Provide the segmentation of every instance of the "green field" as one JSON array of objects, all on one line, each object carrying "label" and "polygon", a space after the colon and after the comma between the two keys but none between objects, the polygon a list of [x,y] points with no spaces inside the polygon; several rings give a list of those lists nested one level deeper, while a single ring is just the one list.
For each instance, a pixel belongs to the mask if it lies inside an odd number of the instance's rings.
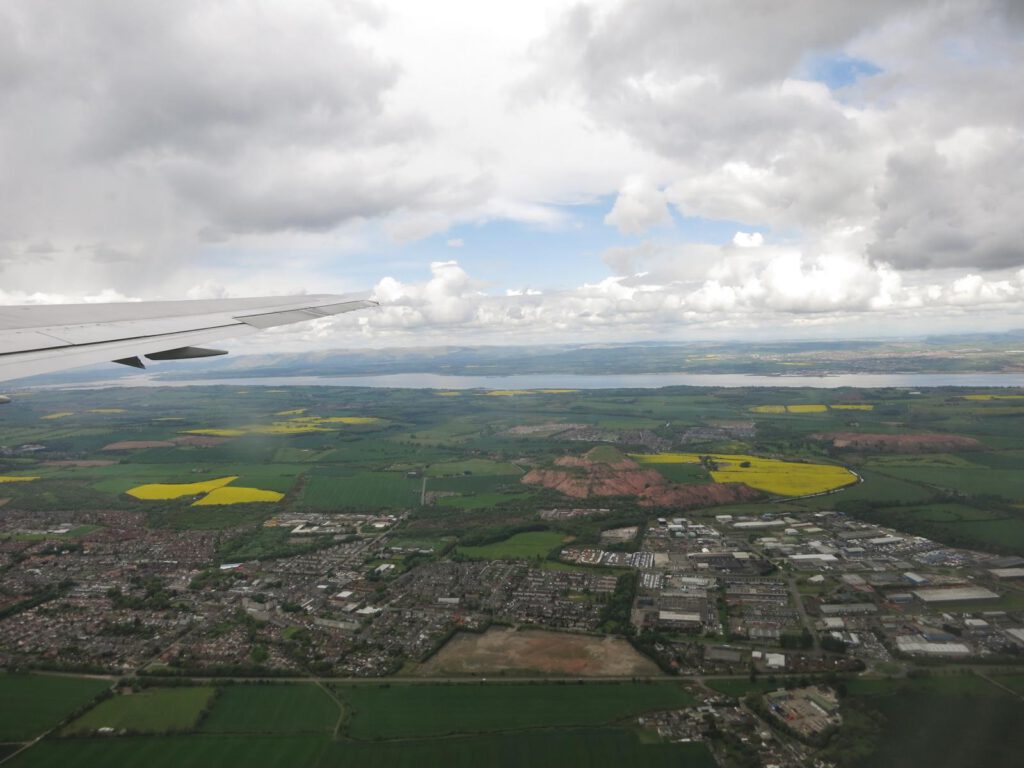
[{"label": "green field", "polygon": [[442,507],[461,509],[486,509],[495,507],[506,503],[520,501],[527,497],[524,492],[516,493],[482,493],[465,496],[450,496],[437,499],[436,504]]},{"label": "green field", "polygon": [[480,546],[469,546],[456,548],[459,554],[476,559],[519,559],[542,558],[554,549],[562,544],[565,535],[552,531],[531,531],[533,532],[520,533],[498,542]]},{"label": "green field", "polygon": [[314,509],[332,509],[407,508],[419,505],[421,481],[407,478],[401,472],[360,472],[347,476],[339,476],[317,469],[308,478],[301,500],[304,505]]},{"label": "green field", "polygon": [[435,766],[447,768],[566,768],[570,766],[619,766],[633,768],[713,768],[717,764],[704,744],[642,744],[634,733],[618,729],[549,731],[520,734],[420,740],[373,744],[336,741],[312,737],[277,737],[199,736],[43,741],[8,764],[17,768],[105,768],[111,766],[144,766],[148,768],[181,768],[185,766],[216,766],[220,768],[332,768],[431,768]]},{"label": "green field", "polygon": [[649,464],[645,468],[654,469],[668,480],[678,483],[706,483],[711,482],[710,476],[701,464],[667,463]]},{"label": "green field", "polygon": [[895,467],[886,466],[877,469],[895,478],[956,491],[971,495],[999,496],[1011,500],[1024,500],[1024,473],[1017,469],[1003,469],[948,467]]},{"label": "green field", "polygon": [[0,720],[0,741],[20,741],[34,738],[59,723],[62,719],[83,707],[111,685],[105,680],[51,676],[0,674],[0,712],[4,713]]},{"label": "green field", "polygon": [[463,461],[434,464],[426,468],[426,474],[431,477],[467,475],[504,475],[517,476],[523,474],[523,470],[509,462],[499,462],[483,459],[468,459]]},{"label": "green field", "polygon": [[274,684],[270,685],[234,685],[225,687],[209,715],[202,724],[200,730],[206,733],[269,733],[280,734],[332,732],[340,716],[338,705],[319,687],[313,684]]},{"label": "green field", "polygon": [[1024,748],[1024,734],[1019,726],[1024,714],[1024,701],[980,679],[964,675],[927,679],[910,683],[876,684],[869,688],[853,685],[844,712],[846,731],[834,748],[841,765],[868,768],[913,768],[931,765],[954,766],[984,766],[988,768],[1011,768],[1019,765]]},{"label": "green field", "polygon": [[195,725],[202,711],[209,703],[215,691],[210,687],[149,688],[136,693],[118,695],[103,701],[67,726],[61,732],[62,736],[88,734],[104,727],[141,733],[165,733],[189,730]]},{"label": "green field", "polygon": [[409,738],[543,728],[589,726],[617,722],[646,711],[691,706],[695,699],[677,683],[591,683],[582,685],[529,684],[449,685],[409,684],[337,686],[336,691],[351,709],[347,726],[348,736],[361,740]]}]

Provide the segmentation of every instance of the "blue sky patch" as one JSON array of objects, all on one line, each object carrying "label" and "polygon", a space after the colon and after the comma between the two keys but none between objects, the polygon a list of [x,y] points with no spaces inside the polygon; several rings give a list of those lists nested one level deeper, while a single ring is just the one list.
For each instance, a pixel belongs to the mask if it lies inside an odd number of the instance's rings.
[{"label": "blue sky patch", "polygon": [[843,88],[852,84],[861,78],[874,76],[884,71],[870,61],[841,54],[812,54],[805,57],[800,68],[800,77],[824,83],[831,89]]}]

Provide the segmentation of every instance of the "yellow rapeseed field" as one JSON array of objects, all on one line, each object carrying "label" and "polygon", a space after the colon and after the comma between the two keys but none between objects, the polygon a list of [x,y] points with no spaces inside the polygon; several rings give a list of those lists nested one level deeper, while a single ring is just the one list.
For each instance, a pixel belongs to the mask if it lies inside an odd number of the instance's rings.
[{"label": "yellow rapeseed field", "polygon": [[0,483],[6,483],[25,482],[39,480],[40,476],[8,476],[0,475]]},{"label": "yellow rapeseed field", "polygon": [[1020,394],[971,394],[963,396],[965,400],[980,401],[1005,400],[1024,400],[1024,395]]},{"label": "yellow rapeseed field", "polygon": [[249,434],[272,435],[285,435],[302,434],[329,431],[307,423],[281,422],[268,425],[259,425],[248,427],[244,430]]},{"label": "yellow rapeseed field", "polygon": [[[712,454],[708,457],[719,467],[711,472],[712,478],[718,483],[743,483],[753,488],[774,494],[789,496],[800,496],[831,491],[857,482],[857,477],[844,467],[833,465],[792,462],[749,455]],[[700,455],[692,453],[662,453],[658,454],[629,454],[633,458],[642,464],[676,463],[698,463],[701,459]]]},{"label": "yellow rapeseed field", "polygon": [[116,414],[125,413],[127,410],[120,408],[95,408],[89,410],[88,413],[97,414]]},{"label": "yellow rapeseed field", "polygon": [[46,420],[54,420],[67,417],[73,415],[73,412],[56,412],[41,417],[41,419]]},{"label": "yellow rapeseed field", "polygon": [[190,506],[224,505],[247,503],[279,502],[285,495],[279,492],[254,488],[225,486],[214,489]]},{"label": "yellow rapeseed field", "polygon": [[318,424],[331,424],[335,423],[339,424],[358,425],[372,424],[381,421],[376,417],[352,416],[335,416],[333,417],[315,417]]},{"label": "yellow rapeseed field", "polygon": [[574,389],[518,389],[514,390],[511,389],[507,390],[491,390],[484,393],[488,396],[513,396],[533,394],[564,394],[577,392],[580,390]]},{"label": "yellow rapeseed field", "polygon": [[193,483],[180,483],[176,484],[168,483],[145,484],[128,490],[127,494],[143,500],[167,500],[207,493],[230,483],[237,479],[237,475]]},{"label": "yellow rapeseed field", "polygon": [[750,411],[756,413],[776,414],[791,413],[821,413],[831,410],[848,410],[869,411],[875,408],[870,404],[838,404],[834,405],[816,404],[796,404],[794,405],[760,405],[749,407]]},{"label": "yellow rapeseed field", "polygon": [[[266,435],[292,435],[331,431],[330,425],[363,425],[379,423],[381,419],[377,417],[363,416],[316,416],[298,415],[293,418],[268,424],[260,424],[229,428],[201,428],[185,430],[183,434],[226,437],[239,437],[247,434]],[[307,409],[295,409],[281,414],[301,413]]]}]

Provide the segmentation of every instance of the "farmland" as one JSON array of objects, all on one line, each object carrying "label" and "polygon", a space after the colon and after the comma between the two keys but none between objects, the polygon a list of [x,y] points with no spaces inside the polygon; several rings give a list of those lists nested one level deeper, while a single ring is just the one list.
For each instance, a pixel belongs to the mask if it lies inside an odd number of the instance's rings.
[{"label": "farmland", "polygon": [[[60,729],[11,760],[10,765],[519,765],[713,765],[707,746],[666,741],[635,718],[646,712],[687,708],[707,695],[697,678],[735,696],[754,688],[778,686],[752,651],[771,650],[792,661],[803,623],[789,590],[799,593],[818,641],[821,604],[868,601],[888,620],[897,615],[888,596],[913,590],[904,574],[921,571],[938,586],[985,586],[1000,597],[936,612],[914,601],[899,614],[900,632],[950,635],[1009,667],[1018,662],[1004,629],[1019,626],[1024,593],[1018,582],[993,575],[992,555],[1024,555],[1024,451],[1015,397],[963,397],[980,391],[745,389],[426,391],[295,386],[275,391],[257,386],[34,392],[0,414],[3,578],[2,652],[21,668],[108,674],[105,678],[0,677],[7,741],[23,743],[58,725]],[[958,754],[944,706],[966,719],[974,707],[1002,728],[1010,727],[981,678],[949,675],[897,689],[879,678],[849,676],[852,734],[861,714],[896,746],[870,751],[879,766],[908,764],[908,755]],[[880,621],[848,619],[863,646],[824,651],[830,669],[862,659],[903,679],[930,666],[873,642]],[[903,707],[920,707],[927,722],[944,731],[941,748],[924,746]],[[963,617],[994,611],[983,634],[963,626]],[[843,767],[873,764],[851,745]],[[712,652],[744,656],[736,665],[707,661]],[[119,694],[87,709],[119,677]],[[105,727],[134,732],[117,738],[91,735]],[[988,750],[985,764],[1005,765],[1004,755]],[[787,679],[826,672],[786,669]]]},{"label": "farmland", "polygon": [[705,456],[689,453],[663,453],[659,454],[631,454],[640,463],[658,466],[669,465],[697,465],[706,464],[712,478],[719,483],[741,483],[753,488],[784,496],[798,496],[825,493],[857,482],[857,476],[844,467],[832,465],[786,461],[749,455],[733,455],[711,454]]},{"label": "farmland", "polygon": [[109,683],[101,680],[6,674],[0,674],[0,709],[5,715],[0,721],[0,742],[27,740],[39,735],[58,724],[60,720],[83,707],[109,687]]},{"label": "farmland", "polygon": [[16,768],[89,768],[112,765],[144,765],[148,768],[175,768],[186,765],[214,765],[226,768],[278,768],[299,765],[315,768],[343,765],[347,768],[420,768],[441,765],[457,768],[477,768],[482,765],[498,768],[515,768],[527,764],[534,768],[563,768],[574,763],[627,765],[637,768],[714,768],[715,762],[704,744],[642,744],[634,733],[615,729],[594,730],[554,730],[527,734],[471,736],[451,739],[424,739],[380,744],[344,742],[302,736],[282,737],[203,736],[110,739],[104,740],[44,742],[9,763]]},{"label": "farmland", "polygon": [[123,694],[107,699],[75,720],[61,731],[62,736],[86,735],[103,728],[110,728],[116,731],[124,730],[137,733],[164,733],[189,730],[194,726],[202,710],[207,706],[215,691],[209,687],[155,688],[129,694]]},{"label": "farmland", "polygon": [[694,699],[676,682],[659,683],[591,683],[580,685],[526,684],[507,683],[486,685],[420,685],[349,686],[336,689],[351,710],[347,733],[358,740],[389,739],[595,725],[615,722],[646,711],[692,705]]},{"label": "farmland", "polygon": [[278,734],[331,733],[340,716],[337,704],[318,686],[311,684],[282,684],[278,685],[236,685],[226,686],[200,728],[201,732],[227,734],[231,733]]}]

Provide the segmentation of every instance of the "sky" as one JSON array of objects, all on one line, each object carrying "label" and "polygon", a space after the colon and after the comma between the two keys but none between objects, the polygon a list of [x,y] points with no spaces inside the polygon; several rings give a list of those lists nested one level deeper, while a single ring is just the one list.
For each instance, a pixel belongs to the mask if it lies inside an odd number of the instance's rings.
[{"label": "sky", "polygon": [[5,0],[0,12],[0,305],[355,292],[379,299],[382,308],[274,332],[276,350],[462,344],[879,337],[1024,328],[1024,3],[1007,0],[643,0],[518,0],[514,3],[207,0]]}]

